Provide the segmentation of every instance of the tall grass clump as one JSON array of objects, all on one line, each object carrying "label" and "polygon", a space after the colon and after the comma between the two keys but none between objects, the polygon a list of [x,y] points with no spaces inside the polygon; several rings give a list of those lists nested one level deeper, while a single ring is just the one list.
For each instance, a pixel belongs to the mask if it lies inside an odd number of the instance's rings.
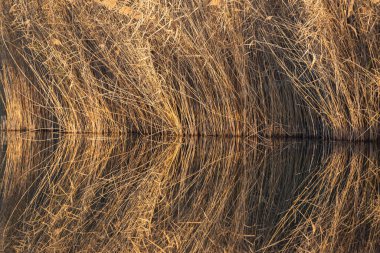
[{"label": "tall grass clump", "polygon": [[8,130],[31,129],[59,130],[69,132],[133,132],[145,134],[164,133],[179,135],[243,135],[319,137],[358,140],[377,139],[379,132],[379,54],[380,4],[374,0],[291,0],[286,1],[250,0],[227,1],[223,0],[170,1],[74,0],[4,0],[0,2],[1,46],[1,83],[3,87]]},{"label": "tall grass clump", "polygon": [[324,146],[311,142],[294,143],[268,142],[264,145],[256,142],[243,143],[241,138],[224,141],[217,139],[155,139],[137,138],[124,140],[120,139],[89,136],[52,136],[48,139],[39,135],[9,134],[7,140],[6,151],[1,153],[5,162],[1,168],[0,202],[2,250],[6,252],[340,252],[378,252],[380,245],[379,192],[379,150],[372,146],[330,145]]}]

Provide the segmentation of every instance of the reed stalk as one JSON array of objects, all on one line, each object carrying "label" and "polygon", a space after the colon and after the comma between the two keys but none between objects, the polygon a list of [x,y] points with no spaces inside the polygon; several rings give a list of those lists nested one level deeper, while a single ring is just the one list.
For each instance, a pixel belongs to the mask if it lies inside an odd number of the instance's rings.
[{"label": "reed stalk", "polygon": [[162,133],[180,136],[187,135],[279,136],[313,137],[353,140],[376,140],[379,134],[379,100],[380,61],[379,52],[380,6],[377,0],[297,0],[281,1],[253,0],[139,1],[105,0],[4,0],[0,2],[1,56],[1,70],[0,81],[3,88],[8,130],[56,130],[67,132],[125,133],[130,132],[143,134]]}]

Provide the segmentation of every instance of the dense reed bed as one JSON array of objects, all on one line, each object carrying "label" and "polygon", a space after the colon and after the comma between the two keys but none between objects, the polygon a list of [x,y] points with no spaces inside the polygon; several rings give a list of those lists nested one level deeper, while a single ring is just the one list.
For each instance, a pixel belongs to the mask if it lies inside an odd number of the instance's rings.
[{"label": "dense reed bed", "polygon": [[255,143],[243,143],[241,139],[230,139],[224,142],[217,139],[166,140],[160,139],[122,139],[81,136],[46,137],[15,134],[9,134],[4,155],[5,163],[1,170],[0,226],[2,230],[3,249],[7,252],[357,252],[377,252],[380,248],[380,223],[379,196],[380,174],[378,150],[371,146],[329,145],[323,147],[316,143],[285,143],[281,142]]},{"label": "dense reed bed", "polygon": [[228,135],[297,136],[360,140],[377,139],[379,135],[380,25],[380,5],[378,0],[233,0],[162,1],[158,0],[135,1],[113,0],[2,0],[0,4],[1,54],[1,84],[4,88],[3,97],[6,109],[8,130],[31,129],[55,129],[68,132],[135,132],[144,134],[161,133],[180,135]]}]

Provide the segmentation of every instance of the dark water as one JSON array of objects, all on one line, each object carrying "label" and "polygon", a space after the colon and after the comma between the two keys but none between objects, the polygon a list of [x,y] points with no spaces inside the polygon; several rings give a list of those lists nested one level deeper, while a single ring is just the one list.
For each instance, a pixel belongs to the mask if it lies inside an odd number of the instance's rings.
[{"label": "dark water", "polygon": [[127,137],[123,138],[82,135],[51,135],[14,133],[1,136],[0,203],[0,251],[11,252],[380,252],[380,184],[379,151],[377,145],[340,143],[322,143],[314,141],[263,141],[215,138],[199,139],[175,139]]}]

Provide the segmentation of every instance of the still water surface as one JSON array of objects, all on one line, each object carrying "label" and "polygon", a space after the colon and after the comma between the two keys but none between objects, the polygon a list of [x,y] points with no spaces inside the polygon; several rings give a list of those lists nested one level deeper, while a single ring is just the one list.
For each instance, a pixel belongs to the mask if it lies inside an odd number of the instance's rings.
[{"label": "still water surface", "polygon": [[216,138],[190,139],[173,139],[129,137],[120,138],[88,135],[67,135],[63,136],[31,133],[10,133],[0,137],[0,252],[354,252],[380,252],[380,182],[379,151],[377,146],[372,144],[324,143],[313,141],[264,141]]}]

